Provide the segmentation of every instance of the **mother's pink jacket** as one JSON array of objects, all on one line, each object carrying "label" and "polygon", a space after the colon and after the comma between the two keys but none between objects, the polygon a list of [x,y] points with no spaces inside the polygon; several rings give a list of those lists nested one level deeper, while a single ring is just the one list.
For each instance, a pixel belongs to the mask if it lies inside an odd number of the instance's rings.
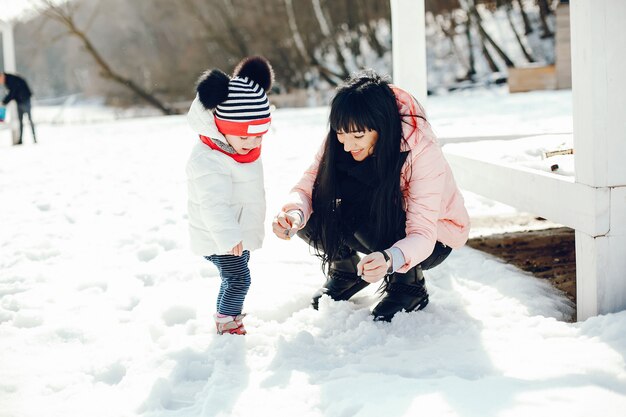
[{"label": "mother's pink jacket", "polygon": [[[392,86],[403,122],[403,133],[406,140],[400,150],[411,151],[402,169],[400,178],[406,214],[406,237],[392,245],[402,250],[406,263],[397,271],[404,273],[427,258],[432,252],[437,240],[453,248],[458,248],[464,245],[467,240],[470,227],[469,216],[464,205],[464,200],[456,184],[451,170],[443,154],[429,123],[415,115],[424,116],[424,109],[408,92]],[[299,209],[303,212],[305,225],[312,213],[312,190],[323,151],[323,145],[314,161],[291,191],[288,204],[283,206],[283,210]]]}]

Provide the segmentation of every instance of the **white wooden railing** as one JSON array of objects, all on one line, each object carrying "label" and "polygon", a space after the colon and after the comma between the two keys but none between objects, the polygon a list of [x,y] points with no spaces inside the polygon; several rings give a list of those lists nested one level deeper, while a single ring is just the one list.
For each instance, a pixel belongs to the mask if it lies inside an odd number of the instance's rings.
[{"label": "white wooden railing", "polygon": [[[626,55],[622,52],[626,41],[626,0],[572,0],[570,6],[572,49],[573,112],[574,124],[575,176],[571,178],[513,165],[483,161],[452,153],[446,155],[462,188],[574,228],[576,236],[577,308],[578,319],[583,320],[591,316],[626,310],[626,162],[626,66]],[[426,102],[425,49],[424,0],[391,0],[393,36],[394,83],[407,87],[421,102]]]}]

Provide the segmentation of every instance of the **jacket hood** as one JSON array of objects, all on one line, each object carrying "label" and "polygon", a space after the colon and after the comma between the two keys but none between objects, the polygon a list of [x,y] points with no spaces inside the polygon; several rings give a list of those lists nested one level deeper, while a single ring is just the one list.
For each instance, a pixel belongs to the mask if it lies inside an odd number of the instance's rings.
[{"label": "jacket hood", "polygon": [[212,111],[205,108],[200,101],[197,95],[191,106],[187,115],[187,119],[189,124],[195,133],[214,139],[218,140],[226,144],[227,142],[223,134],[219,132],[215,123]]},{"label": "jacket hood", "polygon": [[420,140],[434,140],[434,136],[429,124],[426,120],[425,110],[417,100],[408,92],[395,86],[391,85],[392,90],[396,98],[398,109],[402,118],[402,125],[403,133],[406,143],[402,142],[401,151],[408,151],[416,148]]}]

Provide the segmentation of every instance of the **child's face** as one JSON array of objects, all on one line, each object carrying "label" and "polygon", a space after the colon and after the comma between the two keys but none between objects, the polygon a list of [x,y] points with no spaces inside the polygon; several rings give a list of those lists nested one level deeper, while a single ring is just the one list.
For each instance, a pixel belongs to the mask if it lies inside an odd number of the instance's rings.
[{"label": "child's face", "polygon": [[263,136],[242,136],[230,135],[226,134],[225,137],[228,142],[235,150],[238,154],[242,155],[246,155],[252,150],[260,146],[263,138]]}]

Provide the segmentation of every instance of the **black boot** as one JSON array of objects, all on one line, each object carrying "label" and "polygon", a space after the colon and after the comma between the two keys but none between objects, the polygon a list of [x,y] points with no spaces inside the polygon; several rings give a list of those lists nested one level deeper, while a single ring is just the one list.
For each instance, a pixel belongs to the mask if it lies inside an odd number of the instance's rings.
[{"label": "black boot", "polygon": [[428,295],[422,270],[418,265],[405,273],[395,273],[386,278],[387,280],[383,298],[373,310],[372,313],[375,321],[390,321],[397,312],[404,311],[409,312],[423,309],[428,303]]},{"label": "black boot", "polygon": [[334,300],[338,301],[343,300],[347,300],[359,291],[370,284],[362,279],[357,275],[357,270],[356,266],[360,260],[359,255],[355,254],[350,257],[345,259],[334,261],[331,263],[328,277],[322,288],[319,289],[313,296],[311,302],[314,309],[317,309],[319,300],[323,295],[328,295]]}]

